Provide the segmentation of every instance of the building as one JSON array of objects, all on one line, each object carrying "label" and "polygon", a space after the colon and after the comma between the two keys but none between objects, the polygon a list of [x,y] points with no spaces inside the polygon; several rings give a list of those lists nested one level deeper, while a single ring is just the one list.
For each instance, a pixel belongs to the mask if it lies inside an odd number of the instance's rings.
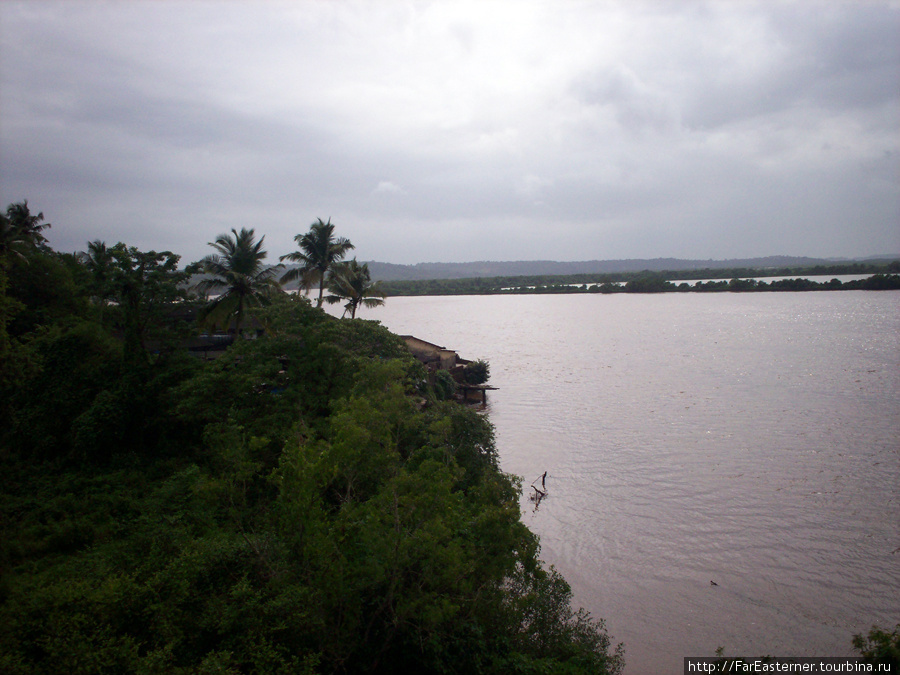
[{"label": "building", "polygon": [[446,370],[452,372],[459,366],[464,366],[471,362],[459,357],[457,352],[410,335],[401,336],[407,345],[415,358],[422,362],[431,373],[440,370]]},{"label": "building", "polygon": [[401,336],[416,359],[423,363],[429,373],[429,377],[433,378],[435,373],[440,370],[448,371],[455,381],[462,400],[469,402],[477,402],[486,403],[486,391],[493,390],[497,388],[486,384],[469,384],[465,378],[465,366],[473,362],[459,357],[457,352],[410,335]]}]

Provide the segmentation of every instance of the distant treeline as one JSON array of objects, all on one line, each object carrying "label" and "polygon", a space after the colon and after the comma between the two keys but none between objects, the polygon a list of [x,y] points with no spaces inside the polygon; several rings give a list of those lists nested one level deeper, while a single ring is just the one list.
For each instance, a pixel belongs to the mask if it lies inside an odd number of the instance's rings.
[{"label": "distant treeline", "polygon": [[896,258],[890,255],[870,258],[840,259],[829,259],[779,255],[774,256],[720,260],[712,259],[705,260],[669,258],[568,261],[535,260],[513,261],[480,261],[460,263],[439,263],[435,262],[406,265],[368,261],[372,279],[384,281],[417,281],[437,279],[462,279],[500,277],[582,275],[598,275],[642,272],[686,271],[691,272],[705,268],[719,271],[738,268],[762,270],[807,268],[815,266],[845,265],[855,263],[883,264]]},{"label": "distant treeline", "polygon": [[[855,290],[883,290],[900,289],[900,259],[881,263],[848,263],[789,268],[708,268],[654,272],[648,271],[605,274],[549,275],[455,279],[439,279],[419,281],[382,281],[382,289],[388,296],[421,295],[525,294],[534,293],[610,293],[631,292],[642,293],[673,292]],[[843,282],[834,278],[826,282],[817,282],[806,278],[812,276],[845,275],[865,275],[873,275],[867,279]],[[753,279],[759,277],[796,277],[768,282]],[[709,280],[691,285],[684,281],[703,278]]]}]

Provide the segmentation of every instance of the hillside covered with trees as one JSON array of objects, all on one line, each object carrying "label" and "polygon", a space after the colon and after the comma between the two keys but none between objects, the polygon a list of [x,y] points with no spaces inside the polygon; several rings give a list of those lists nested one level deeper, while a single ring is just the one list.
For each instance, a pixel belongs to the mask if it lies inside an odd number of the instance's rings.
[{"label": "hillside covered with trees", "polygon": [[[214,298],[191,297],[178,255],[92,241],[81,256],[54,252],[41,232],[49,226],[24,203],[9,206],[0,223],[0,460],[0,671],[7,673],[620,673],[624,659],[598,620],[570,607],[571,591],[562,577],[539,561],[539,540],[520,522],[519,483],[500,471],[491,425],[483,416],[437,393],[402,341],[375,322],[332,318],[303,297],[284,294],[252,229],[224,235],[211,244],[216,253],[192,266]],[[367,284],[353,288],[302,258],[302,281],[351,309],[366,299],[378,301]],[[218,359],[199,359],[185,347],[199,330],[231,326],[239,339]],[[301,255],[334,254],[332,231],[315,227],[297,238]]]}]

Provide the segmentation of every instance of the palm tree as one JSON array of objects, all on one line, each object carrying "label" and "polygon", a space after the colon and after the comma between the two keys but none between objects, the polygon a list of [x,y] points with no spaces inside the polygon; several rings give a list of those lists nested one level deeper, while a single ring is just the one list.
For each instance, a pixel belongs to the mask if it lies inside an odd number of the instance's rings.
[{"label": "palm tree", "polygon": [[13,255],[24,260],[22,249],[29,247],[44,248],[46,240],[41,231],[52,226],[48,223],[42,223],[44,217],[42,212],[32,216],[26,199],[22,202],[11,204],[7,207],[5,214],[0,214],[0,256]]},{"label": "palm tree", "polygon": [[355,318],[355,314],[359,306],[372,307],[383,305],[385,294],[381,289],[379,282],[372,283],[367,264],[359,265],[355,258],[348,262],[335,266],[329,278],[328,287],[329,295],[324,299],[331,304],[346,300],[344,315],[349,311],[351,319]]},{"label": "palm tree", "polygon": [[106,245],[104,241],[97,240],[87,243],[88,251],[78,254],[78,258],[91,274],[91,289],[93,293],[93,297],[100,306],[100,318],[102,323],[103,309],[112,293],[111,284],[114,263],[113,250]]},{"label": "palm tree", "polygon": [[232,228],[232,234],[221,234],[215,241],[208,244],[219,252],[210,255],[198,262],[197,269],[212,276],[201,281],[195,286],[200,292],[223,291],[218,297],[214,298],[200,314],[201,321],[211,323],[221,321],[227,326],[230,319],[234,317],[236,334],[241,335],[246,308],[266,305],[273,293],[281,290],[275,277],[282,266],[264,267],[263,262],[268,253],[262,247],[264,236],[254,243],[254,229],[243,229],[239,232]]},{"label": "palm tree", "polygon": [[48,223],[41,223],[44,219],[42,211],[36,215],[31,215],[27,200],[23,200],[23,202],[9,205],[7,209],[6,216],[13,227],[25,240],[36,246],[40,246],[46,243],[46,238],[42,235],[42,230],[52,226]]},{"label": "palm tree", "polygon": [[5,214],[0,213],[0,261],[5,261],[7,255],[14,255],[20,258],[25,258],[18,250],[24,243],[24,240]]},{"label": "palm tree", "polygon": [[355,248],[347,238],[333,236],[334,226],[330,220],[323,222],[320,217],[310,228],[309,232],[294,236],[300,250],[280,257],[281,261],[288,260],[301,265],[286,273],[281,279],[281,284],[300,278],[301,288],[310,288],[317,283],[319,287],[317,307],[321,308],[327,273],[333,266],[341,261],[349,250]]}]

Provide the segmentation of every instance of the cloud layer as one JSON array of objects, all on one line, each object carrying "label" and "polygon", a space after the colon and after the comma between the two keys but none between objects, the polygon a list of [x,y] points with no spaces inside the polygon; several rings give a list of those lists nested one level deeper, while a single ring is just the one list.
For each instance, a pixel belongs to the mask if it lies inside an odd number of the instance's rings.
[{"label": "cloud layer", "polygon": [[855,256],[900,252],[900,13],[897,2],[786,1],[782,2],[326,2],[30,2],[0,3],[0,188],[4,204],[26,198],[52,222],[51,243],[61,250],[78,250],[94,238],[180,252],[187,261],[201,258],[216,235],[233,227],[256,227],[273,256],[292,250],[292,238],[318,217],[330,218],[364,258],[391,262],[658,257],[722,258],[767,255]]}]

